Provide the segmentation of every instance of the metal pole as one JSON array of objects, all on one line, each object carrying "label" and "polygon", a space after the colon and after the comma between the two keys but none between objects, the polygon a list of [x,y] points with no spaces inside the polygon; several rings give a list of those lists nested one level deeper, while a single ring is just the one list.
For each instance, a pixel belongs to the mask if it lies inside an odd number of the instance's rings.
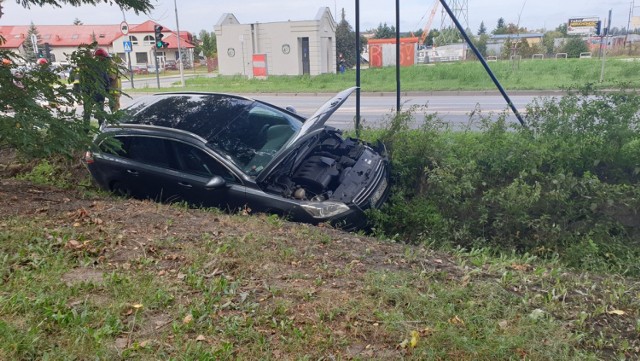
[{"label": "metal pole", "polygon": [[356,47],[356,87],[357,85],[356,94],[356,116],[355,123],[356,137],[360,137],[360,88],[361,82],[360,78],[361,64],[360,53],[361,49],[360,40],[360,7],[359,0],[355,0],[355,13]]},{"label": "metal pole", "polygon": [[[134,89],[135,89],[134,82],[134,75],[132,69],[131,59],[130,52],[127,52],[129,73],[130,75],[131,88]],[[130,40],[130,37],[129,38]]]},{"label": "metal pole", "polygon": [[[134,76],[133,72],[132,67],[130,52],[127,52],[128,69],[130,78],[131,86],[132,89],[135,89],[134,82]],[[124,22],[126,23],[126,16],[124,10],[125,9],[121,9],[123,17]],[[127,37],[130,42],[131,42],[131,37],[129,34]]]},{"label": "metal pole", "polygon": [[160,89],[159,73],[158,68],[158,63],[156,47],[155,44],[153,48],[153,53],[155,64],[155,68],[157,83],[157,87]]},{"label": "metal pole", "polygon": [[[602,62],[600,78],[600,83],[602,83],[604,79],[605,64],[607,47],[609,47],[607,43],[602,52]],[[607,24],[607,26],[604,31],[604,35],[601,39],[601,48],[602,46],[602,41],[607,38],[607,36],[609,32],[611,21],[612,13],[612,9],[610,9]]]},{"label": "metal pole", "polygon": [[401,90],[400,69],[401,62],[400,55],[400,7],[399,0],[396,0],[396,50],[396,99],[396,112],[399,113],[400,111],[400,96]]},{"label": "metal pole", "polygon": [[522,126],[526,126],[522,117],[491,70],[484,58],[477,48],[470,39],[466,33],[464,29],[451,10],[444,0],[440,0],[441,4],[453,21],[463,37],[467,43],[481,63],[500,92],[507,103]]},{"label": "metal pole", "polygon": [[185,86],[185,82],[183,72],[183,62],[181,49],[180,34],[179,24],[178,17],[178,13],[177,9],[176,0],[174,0],[174,6],[176,19],[177,39],[178,55],[180,76],[181,82],[181,86],[183,87]]}]

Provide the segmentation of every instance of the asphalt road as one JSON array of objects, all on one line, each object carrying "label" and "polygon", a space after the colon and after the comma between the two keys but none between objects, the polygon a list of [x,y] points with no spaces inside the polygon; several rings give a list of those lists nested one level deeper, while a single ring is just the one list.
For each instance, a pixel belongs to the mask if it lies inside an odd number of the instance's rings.
[{"label": "asphalt road", "polygon": [[[416,92],[403,94],[401,98],[401,107],[406,110],[415,105],[419,107],[426,106],[417,110],[415,118],[418,123],[424,120],[423,114],[435,114],[453,128],[461,128],[470,123],[470,113],[488,115],[495,119],[501,113],[506,111],[508,121],[518,123],[517,119],[508,107],[503,97],[498,92],[444,92],[422,93]],[[361,97],[361,121],[363,126],[378,127],[395,112],[396,102],[396,93],[370,93],[362,92]],[[265,101],[281,107],[292,106],[303,116],[309,116],[326,101],[331,98],[333,94],[244,94],[245,96]],[[353,129],[356,110],[356,97],[353,93],[344,105],[334,114],[327,124],[344,130]],[[543,93],[530,92],[510,94],[510,98],[520,113],[525,116],[525,106],[531,102],[534,98],[544,96],[557,96],[553,93]],[[146,94],[136,93],[132,88],[126,91],[135,99]],[[122,102],[124,107],[133,100],[123,97]],[[174,82],[175,78],[164,80]]]}]

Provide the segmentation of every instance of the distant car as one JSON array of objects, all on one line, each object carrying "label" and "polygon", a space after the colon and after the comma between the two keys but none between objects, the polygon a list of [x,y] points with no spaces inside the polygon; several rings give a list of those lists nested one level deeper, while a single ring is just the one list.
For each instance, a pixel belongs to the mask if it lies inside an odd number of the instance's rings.
[{"label": "distant car", "polygon": [[164,69],[167,70],[177,70],[177,65],[176,61],[172,60],[168,60],[165,62]]},{"label": "distant car", "polygon": [[307,119],[287,110],[260,101],[233,95],[213,93],[162,93],[139,98],[125,110],[125,116],[121,123],[103,126],[90,151],[85,154],[84,161],[99,187],[116,193],[161,201],[184,201],[197,205],[275,213],[297,221],[313,223],[328,222],[346,229],[363,228],[367,223],[364,210],[380,207],[388,196],[390,188],[388,162],[383,145],[374,146],[353,138],[343,138],[340,130],[324,125],[327,120],[356,88],[350,88],[338,94]]},{"label": "distant car", "polygon": [[146,66],[133,66],[132,69],[133,73],[136,74],[149,74],[149,72]]},{"label": "distant car", "polygon": [[[156,65],[154,64],[149,64],[148,63],[147,68],[148,73],[153,74],[157,73],[156,72]],[[163,69],[161,65],[159,63],[158,67],[158,71],[161,72]]]}]

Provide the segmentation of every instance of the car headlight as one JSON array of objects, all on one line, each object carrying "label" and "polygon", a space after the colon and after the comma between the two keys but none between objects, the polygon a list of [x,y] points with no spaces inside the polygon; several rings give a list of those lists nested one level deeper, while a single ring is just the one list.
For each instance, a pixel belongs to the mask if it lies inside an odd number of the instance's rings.
[{"label": "car headlight", "polygon": [[308,203],[303,203],[302,208],[314,218],[323,218],[335,216],[345,212],[349,210],[349,208],[346,204],[338,202],[310,202]]}]

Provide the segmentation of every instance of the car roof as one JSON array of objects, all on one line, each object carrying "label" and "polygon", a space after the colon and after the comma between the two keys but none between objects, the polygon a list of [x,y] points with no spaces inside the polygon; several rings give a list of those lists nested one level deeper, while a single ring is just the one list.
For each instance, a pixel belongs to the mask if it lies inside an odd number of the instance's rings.
[{"label": "car roof", "polygon": [[222,93],[200,92],[173,92],[169,93],[159,93],[139,98],[125,110],[125,115],[120,123],[127,124],[150,125],[182,130],[193,133],[205,139],[210,140],[217,135],[220,131],[250,108],[256,101],[252,99],[240,96]]}]

